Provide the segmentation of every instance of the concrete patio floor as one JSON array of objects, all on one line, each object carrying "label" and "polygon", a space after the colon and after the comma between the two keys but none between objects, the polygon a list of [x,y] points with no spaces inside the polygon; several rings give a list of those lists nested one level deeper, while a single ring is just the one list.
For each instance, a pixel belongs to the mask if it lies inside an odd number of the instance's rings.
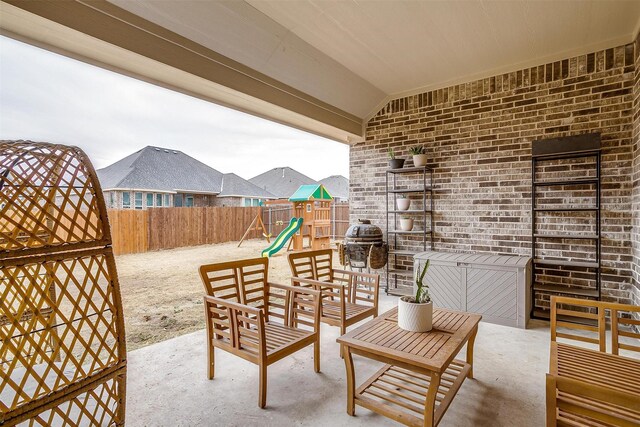
[{"label": "concrete patio floor", "polygon": [[[210,382],[206,376],[205,332],[200,331],[162,342],[131,352],[128,357],[127,426],[291,426],[330,426],[401,425],[357,405],[355,417],[347,416],[345,368],[336,339],[339,335],[339,328],[321,325],[321,374],[313,371],[312,346],[269,366],[267,409],[258,409],[258,366],[216,349],[216,378]],[[548,370],[549,332],[548,323],[532,321],[527,330],[481,323],[475,345],[474,364],[475,379],[465,381],[439,425],[443,427],[480,426],[544,426],[544,390],[545,374]],[[358,385],[375,372],[382,364],[354,356],[356,375]],[[382,313],[396,305],[397,298],[381,295],[380,305]]]}]

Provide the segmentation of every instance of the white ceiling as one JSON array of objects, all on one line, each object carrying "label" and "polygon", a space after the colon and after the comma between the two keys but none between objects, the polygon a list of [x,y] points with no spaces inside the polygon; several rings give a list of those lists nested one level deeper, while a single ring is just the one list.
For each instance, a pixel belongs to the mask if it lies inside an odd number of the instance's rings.
[{"label": "white ceiling", "polygon": [[353,0],[268,0],[214,1],[110,0],[115,4],[343,110],[366,119],[391,98],[551,61],[631,42],[640,22],[640,0],[510,1],[480,0],[444,1],[393,0],[381,1]]},{"label": "white ceiling", "polygon": [[304,0],[300,1],[260,0],[246,0],[253,6],[312,45],[389,95],[411,92],[422,88],[441,87],[447,82],[516,67],[520,64],[530,65],[565,57],[576,52],[585,53],[591,50],[631,41],[640,17],[640,1],[530,1],[368,1],[364,0],[332,1]]}]

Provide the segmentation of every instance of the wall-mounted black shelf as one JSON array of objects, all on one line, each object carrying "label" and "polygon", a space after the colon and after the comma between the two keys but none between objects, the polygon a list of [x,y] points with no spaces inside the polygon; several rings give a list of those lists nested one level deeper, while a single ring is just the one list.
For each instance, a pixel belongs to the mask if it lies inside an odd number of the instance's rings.
[{"label": "wall-mounted black shelf", "polygon": [[600,211],[599,207],[581,207],[579,208],[534,208],[533,211],[536,212],[598,212]]},{"label": "wall-mounted black shelf", "polygon": [[430,187],[426,187],[423,189],[396,189],[388,190],[389,193],[422,193],[426,190],[431,190],[431,188]]},{"label": "wall-mounted black shelf", "polygon": [[535,186],[573,186],[589,184],[599,184],[599,180],[590,178],[577,178],[572,180],[552,181],[543,181],[534,183]]},{"label": "wall-mounted black shelf", "polygon": [[[601,160],[600,134],[587,134],[548,140],[534,141],[532,145],[532,185],[531,192],[532,212],[531,251],[533,260],[531,272],[532,278],[532,318],[546,319],[550,317],[549,306],[544,304],[552,294],[599,300],[601,296]],[[591,206],[565,207],[539,207],[538,192],[550,187],[564,187],[563,192],[586,191],[575,187],[589,185],[594,193],[595,203]],[[579,240],[591,243],[594,248],[591,259],[559,259],[555,257],[539,257],[537,246],[540,240],[544,242],[556,241],[562,245],[571,240]],[[591,221],[591,231],[579,234],[575,231],[571,232],[556,233],[542,232],[538,229],[540,224],[539,215],[546,213],[594,213],[595,215],[567,216],[555,217],[570,226],[572,220]],[[595,286],[591,287],[580,286],[574,283],[566,283],[564,279],[559,283],[536,283],[537,273],[543,270],[549,272],[568,269],[578,269],[592,275]],[[565,163],[574,159],[586,159],[593,158],[593,171],[581,170],[581,173],[590,175],[584,178],[574,177],[559,178],[555,175],[552,179],[536,180],[538,172],[544,173],[544,166],[563,165],[569,172],[572,168]],[[555,167],[554,172],[562,169]],[[558,223],[553,223],[556,228]]]},{"label": "wall-mounted black shelf", "polygon": [[570,240],[598,240],[600,236],[596,235],[581,235],[559,234],[534,234],[535,239],[547,239]]},{"label": "wall-mounted black shelf", "polygon": [[[420,251],[415,250],[418,245],[424,251],[434,249],[433,241],[434,235],[432,215],[434,207],[433,198],[433,169],[426,167],[410,167],[399,169],[388,169],[386,175],[386,231],[389,248],[385,289],[387,294],[404,295],[413,294],[412,268],[413,256]],[[422,230],[405,231],[396,229],[399,215],[406,215],[422,222]],[[400,195],[414,196],[410,203],[419,204],[406,211],[399,210],[396,203]]]}]

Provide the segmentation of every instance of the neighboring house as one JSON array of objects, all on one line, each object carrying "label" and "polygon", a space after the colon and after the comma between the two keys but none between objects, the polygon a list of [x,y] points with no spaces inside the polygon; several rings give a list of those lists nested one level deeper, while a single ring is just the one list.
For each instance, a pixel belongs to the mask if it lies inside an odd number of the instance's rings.
[{"label": "neighboring house", "polygon": [[217,196],[217,205],[222,206],[259,206],[262,201],[276,198],[273,194],[244,179],[233,173],[228,173],[223,175],[222,191]]},{"label": "neighboring house", "polygon": [[[254,205],[254,199],[262,200],[275,197],[236,175],[223,173],[177,150],[148,146],[97,172],[108,208],[119,209],[145,209],[151,207],[192,207],[232,205],[241,206],[247,203]],[[223,189],[226,181],[227,190]]]},{"label": "neighboring house", "polygon": [[278,198],[288,198],[297,191],[301,185],[318,184],[318,182],[307,176],[289,167],[277,167],[252,178],[248,180],[260,188],[265,190],[272,194]]},{"label": "neighboring house", "polygon": [[343,203],[348,203],[349,197],[349,179],[341,175],[333,175],[322,179],[317,182],[324,185],[327,190],[333,197],[336,202]]}]

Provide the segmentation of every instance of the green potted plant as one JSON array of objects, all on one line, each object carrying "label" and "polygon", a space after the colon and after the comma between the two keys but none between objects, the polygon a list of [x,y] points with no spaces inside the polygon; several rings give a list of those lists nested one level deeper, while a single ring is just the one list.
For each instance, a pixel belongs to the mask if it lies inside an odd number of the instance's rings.
[{"label": "green potted plant", "polygon": [[430,264],[428,259],[421,270],[418,262],[416,270],[416,292],[415,296],[404,296],[399,299],[398,306],[398,326],[405,330],[415,332],[426,332],[432,330],[433,316],[433,304],[430,297],[428,285],[424,285],[424,278]]},{"label": "green potted plant", "polygon": [[396,205],[398,210],[405,211],[409,209],[410,205],[410,199],[407,198],[404,194],[400,194],[396,200]]},{"label": "green potted plant", "polygon": [[395,152],[393,148],[389,147],[388,150],[389,164],[389,168],[392,169],[401,169],[404,165],[405,159],[397,158]]},{"label": "green potted plant", "polygon": [[405,231],[411,231],[413,228],[414,222],[413,218],[407,215],[403,215],[400,219],[399,226],[400,226],[400,230]]},{"label": "green potted plant", "polygon": [[416,145],[418,146],[410,147],[409,151],[413,158],[414,166],[417,167],[423,167],[427,165],[428,159],[423,145]]}]

